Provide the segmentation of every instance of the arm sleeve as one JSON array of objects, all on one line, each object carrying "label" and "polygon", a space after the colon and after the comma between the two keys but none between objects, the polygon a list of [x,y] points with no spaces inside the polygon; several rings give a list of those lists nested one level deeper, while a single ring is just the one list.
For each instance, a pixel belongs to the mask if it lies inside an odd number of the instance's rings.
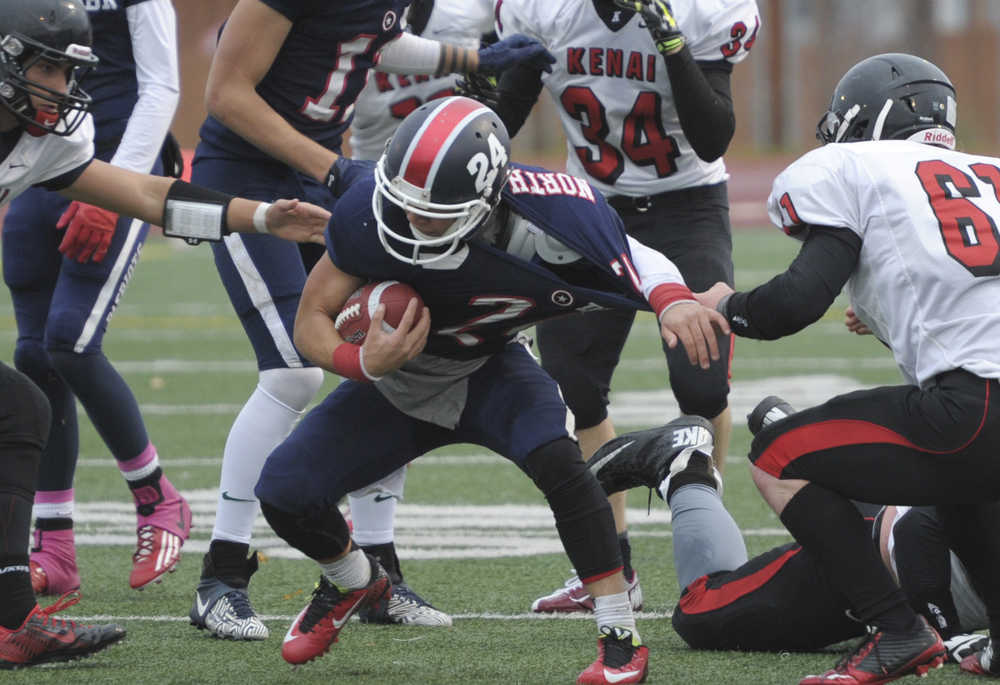
[{"label": "arm sleeve", "polygon": [[441,43],[437,41],[428,39],[404,32],[396,39],[386,44],[380,51],[376,67],[378,71],[401,74],[425,75],[434,74],[437,70],[441,56]]},{"label": "arm sleeve", "polygon": [[169,0],[148,0],[125,8],[132,42],[138,86],[138,99],[131,114],[121,141],[111,161],[113,165],[142,173],[149,173],[158,156],[179,102],[179,84],[175,12]]},{"label": "arm sleeve", "polygon": [[744,337],[771,340],[797,332],[820,318],[834,301],[855,268],[861,250],[861,238],[851,231],[839,228],[811,226],[799,253],[785,272],[749,292],[736,292],[720,304],[720,308],[736,334]]},{"label": "arm sleeve", "polygon": [[681,127],[685,136],[700,159],[710,162],[723,156],[735,132],[735,117],[730,84],[732,64],[724,60],[712,62],[696,62],[689,49],[686,47],[674,55],[664,56]]},{"label": "arm sleeve", "polygon": [[501,76],[497,89],[499,96],[498,100],[497,113],[505,125],[512,139],[523,125],[529,115],[541,92],[543,85],[541,78],[541,71],[525,66],[519,65],[505,71]]},{"label": "arm sleeve", "polygon": [[626,236],[632,257],[632,261],[641,284],[642,293],[648,300],[653,290],[659,285],[668,284],[685,286],[684,280],[679,270],[673,262],[661,253],[654,249],[649,247],[630,236]]}]

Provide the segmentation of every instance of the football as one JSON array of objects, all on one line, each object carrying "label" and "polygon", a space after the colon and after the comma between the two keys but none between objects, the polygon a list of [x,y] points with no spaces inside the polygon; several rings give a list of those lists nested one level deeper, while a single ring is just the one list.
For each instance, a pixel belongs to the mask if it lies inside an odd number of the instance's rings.
[{"label": "football", "polygon": [[369,283],[352,293],[335,319],[335,328],[345,341],[359,345],[363,343],[372,319],[379,304],[385,305],[385,312],[382,329],[391,334],[400,322],[411,299],[416,298],[421,308],[423,303],[418,293],[409,285],[398,281],[389,280]]}]

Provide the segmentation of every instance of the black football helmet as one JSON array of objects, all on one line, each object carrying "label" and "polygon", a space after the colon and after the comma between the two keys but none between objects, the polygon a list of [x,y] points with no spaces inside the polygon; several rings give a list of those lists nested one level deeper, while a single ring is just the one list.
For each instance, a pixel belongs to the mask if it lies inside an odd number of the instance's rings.
[{"label": "black football helmet", "polygon": [[[0,5],[0,104],[13,114],[30,134],[39,136],[51,133],[63,136],[70,135],[80,126],[92,100],[80,87],[79,82],[87,72],[97,64],[98,58],[91,52],[92,36],[90,22],[85,9],[79,0],[4,0]],[[43,61],[49,61],[69,68],[66,93],[54,90],[28,78],[27,73],[32,66]],[[53,103],[56,111],[38,110],[31,104],[31,96]]]},{"label": "black football helmet", "polygon": [[[510,141],[505,126],[493,110],[469,98],[455,96],[430,101],[408,115],[396,130],[375,168],[376,191],[373,195],[372,204],[381,242],[390,255],[409,264],[429,264],[451,255],[486,219],[499,202],[501,191],[509,176]],[[420,232],[401,217],[406,211],[434,219],[450,219],[454,222],[442,236],[431,236]]]},{"label": "black football helmet", "polygon": [[889,53],[867,58],[848,70],[836,86],[829,109],[822,117],[817,127],[817,138],[824,143],[892,139],[913,140],[954,149],[957,112],[955,89],[943,71],[927,60],[909,54]]}]

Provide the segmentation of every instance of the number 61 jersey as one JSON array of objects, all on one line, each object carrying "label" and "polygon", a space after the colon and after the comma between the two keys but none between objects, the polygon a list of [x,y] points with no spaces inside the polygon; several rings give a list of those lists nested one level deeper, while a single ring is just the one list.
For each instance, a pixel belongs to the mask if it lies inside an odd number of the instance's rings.
[{"label": "number 61 jersey", "polygon": [[852,231],[863,240],[858,262],[847,284],[855,314],[890,348],[907,381],[919,385],[946,370],[961,368],[988,379],[1000,377],[1000,159],[957,152],[918,142],[890,140],[829,144],[808,153],[785,169],[775,180],[768,202],[769,217],[789,235],[804,237],[803,225],[818,225]]},{"label": "number 61 jersey", "polygon": [[[567,137],[567,170],[571,175],[585,177],[605,195],[639,196],[723,182],[729,178],[722,159],[706,163],[696,155],[682,132],[665,61],[657,50],[640,14],[618,8],[608,0],[496,0],[497,31],[502,39],[520,33],[536,38],[557,58],[551,74],[542,74],[542,81],[552,95]],[[761,21],[754,0],[672,0],[671,6],[694,60],[737,63],[745,59],[757,36]]]}]

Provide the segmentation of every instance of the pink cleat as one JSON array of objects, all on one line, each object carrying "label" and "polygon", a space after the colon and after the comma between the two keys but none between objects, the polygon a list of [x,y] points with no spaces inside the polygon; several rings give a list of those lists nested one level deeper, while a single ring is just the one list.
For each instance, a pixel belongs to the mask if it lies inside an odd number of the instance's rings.
[{"label": "pink cleat", "polygon": [[81,582],[76,562],[74,535],[73,528],[59,530],[45,530],[35,529],[34,534],[34,545],[31,550],[29,563],[32,588],[37,595],[62,595],[80,588]]},{"label": "pink cleat", "polygon": [[161,475],[160,480],[155,484],[132,490],[137,506],[137,548],[133,556],[133,566],[129,582],[132,589],[142,589],[152,583],[159,583],[167,572],[173,572],[179,560],[181,547],[190,534],[192,516],[189,505],[167,478]]}]

